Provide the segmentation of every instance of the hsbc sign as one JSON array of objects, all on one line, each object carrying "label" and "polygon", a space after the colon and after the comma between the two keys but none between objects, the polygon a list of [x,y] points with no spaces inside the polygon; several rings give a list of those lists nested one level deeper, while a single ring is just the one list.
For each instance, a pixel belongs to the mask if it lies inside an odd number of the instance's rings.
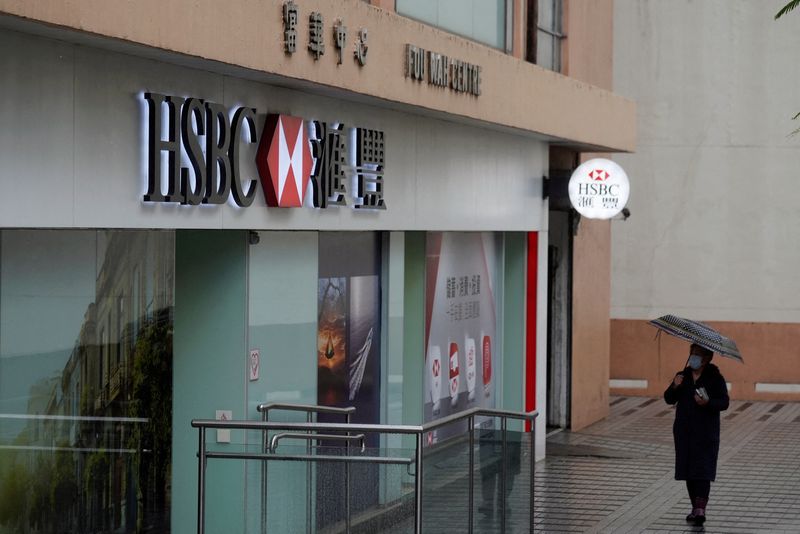
[{"label": "hsbc sign", "polygon": [[[385,209],[383,178],[385,156],[383,131],[361,128],[346,128],[343,124],[309,121],[287,115],[267,114],[260,131],[257,109],[242,106],[228,111],[221,105],[200,99],[145,93],[143,98],[147,103],[147,191],[143,198],[145,202],[178,203],[188,205],[233,203],[241,208],[253,205],[259,182],[268,206],[289,208],[307,205],[319,208],[348,205],[358,209]],[[257,145],[255,161],[243,161],[242,149],[246,145]]]},{"label": "hsbc sign", "polygon": [[628,177],[624,170],[616,163],[610,160],[602,158],[595,158],[582,163],[573,173],[568,184],[568,193],[572,206],[584,217],[596,219],[609,219],[619,214],[628,202],[630,191],[630,185]]}]

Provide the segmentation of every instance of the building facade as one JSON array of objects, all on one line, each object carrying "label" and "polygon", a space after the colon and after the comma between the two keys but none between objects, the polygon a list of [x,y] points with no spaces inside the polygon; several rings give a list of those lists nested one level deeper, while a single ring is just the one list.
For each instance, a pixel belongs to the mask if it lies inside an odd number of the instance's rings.
[{"label": "building facade", "polygon": [[676,371],[684,367],[689,347],[665,336],[655,339],[655,330],[646,321],[668,313],[707,322],[736,341],[744,358],[744,364],[716,356],[715,360],[729,384],[732,398],[754,400],[798,400],[800,354],[795,342],[800,328],[797,300],[796,249],[792,246],[797,215],[792,190],[798,149],[795,120],[797,102],[791,85],[799,70],[786,52],[797,46],[797,16],[772,19],[785,2],[657,2],[619,1],[615,3],[614,83],[617,91],[638,101],[639,144],[636,154],[619,155],[618,161],[639,181],[630,198],[631,219],[614,223],[613,238],[611,391],[629,394],[660,395]]},{"label": "building facade", "polygon": [[[414,425],[474,407],[543,411],[547,406],[549,207],[546,177],[578,161],[582,153],[633,150],[635,109],[592,72],[605,48],[562,35],[564,28],[529,23],[560,2],[475,2],[470,16],[448,17],[445,3],[306,0],[204,4],[180,1],[119,4],[0,1],[0,160],[0,346],[0,527],[10,532],[66,530],[75,532],[196,531],[198,434],[191,419],[259,420],[259,404],[280,402],[356,408],[355,422]],[[341,509],[323,506],[328,494],[336,494],[338,472],[270,465],[267,502],[257,498],[263,479],[259,462],[212,462],[207,479],[207,531],[255,531],[266,516],[271,531],[295,532],[340,521]],[[588,372],[581,363],[607,339],[607,279],[584,289],[583,277],[608,257],[609,224],[583,221],[574,235],[573,369]],[[361,492],[352,505],[360,511],[401,501],[412,474],[368,469],[353,477],[378,491]],[[608,410],[606,383],[586,396],[573,387],[573,424],[584,424]],[[610,21],[610,1],[564,10],[564,25],[579,36],[599,20]],[[263,445],[256,433],[218,431],[209,444],[218,451],[248,451]],[[524,60],[536,41],[544,58],[568,77]],[[368,449],[402,449],[406,442],[366,438]],[[544,456],[545,417],[536,422],[536,457]],[[429,447],[450,442],[459,434],[441,431],[427,436]]]}]

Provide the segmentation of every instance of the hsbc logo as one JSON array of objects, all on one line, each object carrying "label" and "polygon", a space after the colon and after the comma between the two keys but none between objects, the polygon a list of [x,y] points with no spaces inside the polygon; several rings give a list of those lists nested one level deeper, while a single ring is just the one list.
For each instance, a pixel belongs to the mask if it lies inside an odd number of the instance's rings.
[{"label": "hsbc logo", "polygon": [[592,169],[588,174],[589,179],[592,181],[606,181],[610,176],[609,172],[603,169]]},{"label": "hsbc logo", "polygon": [[[383,131],[360,128],[346,128],[343,124],[309,121],[288,115],[266,114],[260,133],[257,124],[260,120],[256,109],[244,107],[227,110],[221,105],[199,99],[144,93],[147,104],[147,191],[142,199],[146,202],[160,202],[190,205],[232,203],[242,208],[253,205],[260,182],[267,206],[287,208],[310,206],[321,208],[332,206],[350,206],[357,209],[386,209],[383,186],[385,160]],[[242,157],[242,149],[248,145],[258,145],[253,162]]]},{"label": "hsbc logo", "polygon": [[302,207],[312,169],[312,158],[308,138],[301,118],[282,115],[269,115],[265,124],[256,159],[256,163],[268,206],[279,207]]}]

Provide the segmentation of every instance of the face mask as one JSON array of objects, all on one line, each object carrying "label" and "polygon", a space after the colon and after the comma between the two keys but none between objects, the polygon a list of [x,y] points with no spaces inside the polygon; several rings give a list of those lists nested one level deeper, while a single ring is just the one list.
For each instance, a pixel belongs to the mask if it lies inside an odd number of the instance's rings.
[{"label": "face mask", "polygon": [[693,369],[694,370],[699,370],[702,365],[702,357],[698,355],[694,354],[689,357],[688,363],[689,367]]}]

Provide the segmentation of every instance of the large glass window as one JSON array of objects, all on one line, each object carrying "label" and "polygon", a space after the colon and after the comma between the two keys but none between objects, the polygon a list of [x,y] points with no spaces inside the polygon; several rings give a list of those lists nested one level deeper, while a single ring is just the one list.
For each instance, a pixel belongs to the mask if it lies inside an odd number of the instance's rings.
[{"label": "large glass window", "polygon": [[400,14],[463,36],[499,49],[506,49],[506,28],[507,0],[396,0],[396,11]]},{"label": "large glass window", "polygon": [[173,232],[0,230],[0,532],[169,532],[172,386],[172,302],[174,275],[174,237]]}]

